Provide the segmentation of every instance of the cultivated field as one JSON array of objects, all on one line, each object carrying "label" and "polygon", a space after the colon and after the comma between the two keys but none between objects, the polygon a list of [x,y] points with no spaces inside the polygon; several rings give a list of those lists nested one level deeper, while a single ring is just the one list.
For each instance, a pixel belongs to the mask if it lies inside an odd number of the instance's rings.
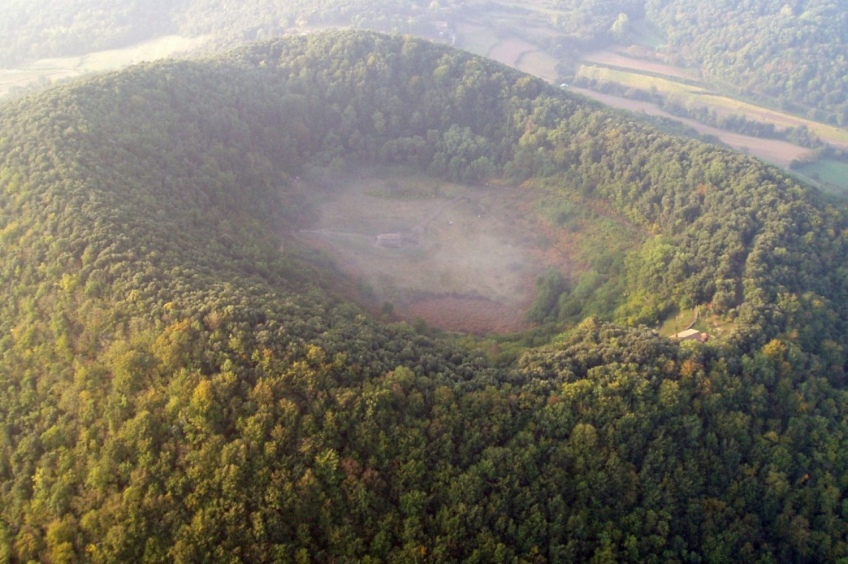
[{"label": "cultivated field", "polygon": [[522,54],[516,62],[516,67],[522,71],[539,77],[551,83],[557,82],[559,75],[556,58],[544,52],[538,50],[534,50]]},{"label": "cultivated field", "polygon": [[824,191],[844,196],[848,195],[848,163],[841,162],[829,159],[824,159],[801,167],[796,171],[816,184]]},{"label": "cultivated field", "polygon": [[486,56],[489,52],[499,41],[494,30],[484,26],[464,22],[459,23],[455,26],[459,34],[459,42],[457,46],[461,48],[481,56]]},{"label": "cultivated field", "polygon": [[824,141],[839,147],[848,147],[848,130],[814,121],[731,98],[714,92],[706,84],[696,85],[691,82],[695,76],[687,71],[637,58],[627,57],[621,53],[609,50],[592,52],[585,58],[586,64],[581,65],[577,72],[577,76],[605,82],[616,83],[639,90],[652,91],[674,99],[679,103],[696,107],[706,107],[714,111],[719,115],[742,115],[750,120],[774,124],[778,128],[805,126]]},{"label": "cultivated field", "polygon": [[785,141],[773,139],[764,139],[726,131],[702,124],[694,120],[677,117],[666,112],[649,102],[605,94],[582,88],[570,88],[571,91],[587,96],[607,105],[635,112],[666,117],[679,121],[691,127],[701,134],[714,136],[724,143],[733,148],[757,157],[765,161],[787,168],[793,160],[800,160],[808,157],[812,151]]},{"label": "cultivated field", "polygon": [[[665,40],[642,21],[633,21],[632,45],[626,46],[616,45],[584,54],[575,71],[577,76],[618,84],[637,90],[657,93],[686,107],[705,107],[720,115],[741,115],[752,121],[774,124],[777,129],[803,126],[827,143],[840,148],[848,148],[848,129],[836,127],[731,98],[702,81],[700,70],[675,66],[668,62],[669,56],[658,51]],[[532,41],[512,36],[509,20],[497,20],[502,23],[497,27],[482,18],[474,21],[453,22],[460,35],[458,46],[493,59],[553,83],[559,83],[558,60]],[[683,119],[663,111],[657,105],[582,89],[574,90],[614,107],[668,117],[682,122],[703,134],[713,135],[729,146],[785,168],[793,161],[809,158],[811,150],[786,141],[760,138],[726,131],[689,119]],[[531,21],[536,25],[555,15],[566,17],[566,13],[553,9],[546,1],[521,5],[533,12],[520,19],[525,24]],[[557,36],[554,28],[540,26],[539,37]],[[827,184],[834,185],[830,167],[825,166],[824,171],[830,179]],[[506,2],[504,6],[520,7]]]},{"label": "cultivated field", "polygon": [[632,57],[613,49],[605,49],[587,53],[582,59],[589,63],[631,69],[638,72],[658,74],[685,80],[700,80],[700,73],[694,70],[676,67],[654,60],[643,58]]},{"label": "cultivated field", "polygon": [[519,60],[524,55],[538,50],[538,48],[528,42],[515,38],[509,38],[500,41],[490,48],[487,56],[490,58],[512,67],[516,67]]},{"label": "cultivated field", "polygon": [[[525,311],[532,301],[536,278],[551,265],[538,246],[538,238],[526,221],[532,196],[525,190],[509,187],[475,187],[444,182],[421,174],[406,171],[365,169],[346,173],[320,174],[307,181],[314,196],[318,219],[298,233],[301,240],[322,249],[334,259],[337,265],[369,290],[372,306],[390,302],[397,317],[409,320],[421,318],[431,325],[442,329],[482,333],[515,331],[526,327]],[[398,234],[403,240],[398,246],[377,244],[380,234]]]},{"label": "cultivated field", "polygon": [[530,43],[514,37],[499,39],[492,30],[484,27],[467,24],[458,26],[461,39],[459,46],[474,53],[482,55],[552,83],[558,81],[557,59]]}]

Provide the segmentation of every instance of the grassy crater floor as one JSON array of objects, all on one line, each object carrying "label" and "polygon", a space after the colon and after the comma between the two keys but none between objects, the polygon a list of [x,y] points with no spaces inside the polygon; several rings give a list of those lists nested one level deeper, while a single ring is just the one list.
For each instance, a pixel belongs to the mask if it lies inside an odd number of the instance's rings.
[{"label": "grassy crater floor", "polygon": [[[313,174],[302,180],[312,197],[316,219],[298,232],[301,241],[325,251],[344,272],[355,279],[374,304],[391,304],[394,314],[402,319],[421,318],[432,326],[447,330],[481,333],[518,331],[527,327],[526,311],[534,297],[536,279],[550,267],[567,270],[568,264],[553,264],[543,250],[544,242],[532,227],[531,203],[536,196],[533,192],[514,187],[460,185],[406,170],[357,169]],[[391,236],[379,241],[380,234]]]}]

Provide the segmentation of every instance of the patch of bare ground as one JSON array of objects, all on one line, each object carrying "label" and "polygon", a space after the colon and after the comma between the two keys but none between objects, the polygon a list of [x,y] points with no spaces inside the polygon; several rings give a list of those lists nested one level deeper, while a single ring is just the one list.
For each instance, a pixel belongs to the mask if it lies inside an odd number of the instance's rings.
[{"label": "patch of bare ground", "polygon": [[530,203],[539,195],[520,187],[459,185],[405,170],[361,169],[315,175],[302,183],[312,196],[317,218],[296,234],[302,242],[322,250],[364,290],[359,300],[376,309],[389,302],[396,318],[412,321],[419,318],[440,329],[482,334],[512,332],[527,328],[526,312],[534,297],[536,278],[552,266],[568,273],[568,256],[543,251],[540,236],[530,223]]},{"label": "patch of bare ground", "polygon": [[804,148],[785,141],[773,139],[764,139],[726,131],[702,124],[697,121],[672,115],[664,111],[652,103],[623,97],[600,93],[587,89],[573,87],[569,90],[594,99],[607,105],[635,112],[642,112],[649,115],[656,115],[670,118],[681,122],[691,127],[701,134],[712,135],[724,143],[733,148],[757,157],[765,161],[787,168],[793,160],[806,158],[813,152],[809,149]]}]

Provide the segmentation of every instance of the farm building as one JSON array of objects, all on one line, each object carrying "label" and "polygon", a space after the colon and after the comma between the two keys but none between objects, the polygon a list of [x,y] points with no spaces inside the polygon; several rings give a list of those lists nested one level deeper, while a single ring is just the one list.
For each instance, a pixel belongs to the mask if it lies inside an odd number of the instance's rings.
[{"label": "farm building", "polygon": [[710,336],[706,333],[702,332],[695,329],[690,329],[674,334],[671,338],[677,341],[692,340],[696,340],[703,343],[707,341]]},{"label": "farm building", "polygon": [[404,240],[403,236],[399,233],[387,233],[385,234],[381,234],[377,236],[376,241],[377,246],[387,248],[401,248],[403,244]]}]

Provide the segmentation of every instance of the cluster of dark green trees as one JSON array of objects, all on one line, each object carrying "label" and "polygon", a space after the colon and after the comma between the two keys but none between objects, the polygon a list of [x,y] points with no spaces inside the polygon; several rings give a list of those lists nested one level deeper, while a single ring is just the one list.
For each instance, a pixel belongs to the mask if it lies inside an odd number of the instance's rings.
[{"label": "cluster of dark green trees", "polygon": [[[693,141],[672,138],[488,61],[414,39],[355,33],[332,33],[251,46],[211,61],[150,64],[44,93],[0,107],[0,511],[0,558],[16,561],[578,561],[825,561],[848,557],[848,444],[845,327],[848,317],[848,212],[762,163]],[[304,211],[305,200],[293,178],[309,163],[400,163],[466,182],[497,175],[547,186],[550,198],[590,207],[642,234],[622,257],[591,263],[593,283],[548,282],[573,317],[598,294],[610,300],[605,319],[587,318],[541,348],[523,351],[514,362],[495,365],[476,354],[403,325],[381,325],[330,292],[335,275],[279,247]],[[675,308],[707,303],[736,320],[730,336],[709,344],[674,344],[639,325]]]}]

